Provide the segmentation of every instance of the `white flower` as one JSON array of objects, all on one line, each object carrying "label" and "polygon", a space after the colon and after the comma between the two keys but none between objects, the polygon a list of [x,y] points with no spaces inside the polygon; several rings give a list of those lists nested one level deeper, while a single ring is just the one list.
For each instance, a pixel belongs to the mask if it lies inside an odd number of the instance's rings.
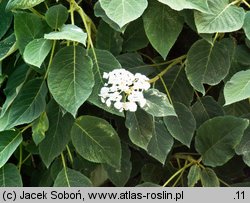
[{"label": "white flower", "polygon": [[112,102],[114,102],[114,107],[122,112],[124,110],[134,112],[137,110],[137,102],[142,108],[146,104],[146,100],[143,95],[143,91],[148,90],[150,87],[149,79],[146,76],[139,73],[134,74],[124,69],[116,69],[108,73],[104,72],[103,74],[103,78],[108,80],[101,89],[99,96],[101,97],[101,101],[109,107],[111,106]]}]

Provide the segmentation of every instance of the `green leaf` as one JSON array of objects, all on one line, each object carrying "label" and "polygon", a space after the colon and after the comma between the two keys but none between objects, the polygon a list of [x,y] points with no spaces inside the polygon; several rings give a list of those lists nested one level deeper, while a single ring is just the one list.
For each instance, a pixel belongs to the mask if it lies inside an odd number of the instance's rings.
[{"label": "green leaf", "polygon": [[66,147],[70,139],[70,131],[74,121],[72,115],[68,114],[63,115],[60,108],[56,103],[56,102],[52,100],[48,105],[46,110],[48,117],[49,123],[49,127],[45,134],[45,138],[43,140],[39,145],[39,153],[41,157],[43,162],[46,166],[48,168],[51,163]]},{"label": "green leaf", "polygon": [[245,32],[247,38],[250,39],[250,11],[247,11],[245,15],[244,23],[243,28]]},{"label": "green leaf", "polygon": [[196,101],[194,105],[192,107],[192,109],[191,109],[196,121],[197,127],[198,127],[206,121],[214,117],[221,116],[225,115],[224,114],[224,111],[222,107],[211,97],[209,96],[204,96],[206,97],[202,97]]},{"label": "green leaf", "polygon": [[35,120],[32,124],[32,136],[33,140],[37,146],[45,137],[45,132],[48,130],[49,126],[49,120],[48,120],[46,112],[43,112],[38,119]]},{"label": "green leaf", "polygon": [[213,0],[208,0],[208,4],[211,11],[212,12],[208,13],[195,12],[195,22],[199,33],[210,33],[223,32],[221,33],[228,32],[232,32],[241,29],[243,25],[244,21],[245,13],[243,8],[237,6],[232,3],[229,4],[229,0],[219,0],[215,1]]},{"label": "green leaf", "polygon": [[5,164],[9,159],[14,152],[21,143],[22,141],[22,135],[20,131],[7,130],[9,131],[4,131],[0,132],[0,168],[4,166]]},{"label": "green leaf", "polygon": [[42,39],[34,39],[33,41],[29,42],[29,43],[25,48],[23,55],[25,62],[29,64],[33,65],[39,68],[42,64],[46,57],[49,53],[51,49],[52,45],[52,43],[50,40]]},{"label": "green leaf", "polygon": [[249,113],[250,105],[249,101],[247,100],[242,100],[244,101],[237,102],[223,107],[224,110],[226,115],[241,116]]},{"label": "green leaf", "polygon": [[53,186],[56,187],[91,187],[92,185],[91,181],[85,176],[79,172],[69,168],[64,168],[57,176]]},{"label": "green leaf", "polygon": [[158,184],[159,184],[163,177],[163,175],[164,171],[163,171],[161,166],[155,164],[149,163],[147,163],[142,167],[141,172],[141,177],[142,181],[147,182],[152,182]]},{"label": "green leaf", "polygon": [[115,168],[106,164],[104,164],[104,169],[106,170],[108,177],[114,185],[118,187],[122,187],[126,184],[130,177],[130,175],[132,168],[132,164],[130,160],[131,154],[131,153],[127,145],[123,144],[122,147],[122,153],[121,164],[121,168],[122,169],[118,170]]},{"label": "green leaf", "polygon": [[123,38],[124,38],[123,47],[123,51],[129,51],[127,52],[136,51],[143,48],[147,46],[149,42],[144,29],[143,22],[141,18],[139,18],[139,19],[135,21],[130,23],[126,29]]},{"label": "green leaf", "polygon": [[33,7],[39,4],[45,0],[9,0],[9,1],[6,7],[7,10],[20,9],[28,9]]},{"label": "green leaf", "polygon": [[106,14],[104,10],[101,6],[99,0],[97,3],[96,1],[94,8],[94,12],[96,17],[101,17],[102,19],[103,20],[111,27],[115,30],[119,32],[124,32],[126,28],[126,25],[121,28],[120,28],[118,24],[111,20]]},{"label": "green leaf", "polygon": [[65,110],[69,112],[75,117],[78,109],[83,103],[87,100],[91,93],[94,85],[94,77],[92,71],[92,67],[93,65],[91,59],[87,56],[85,51],[82,47],[78,46],[68,46],[59,50],[55,56],[52,62],[48,76],[48,84],[50,91],[54,98]]},{"label": "green leaf", "polygon": [[195,43],[194,43],[188,52],[187,59],[186,74],[189,81],[193,87],[204,95],[205,91],[203,84],[216,85],[225,78],[229,71],[230,65],[230,57],[229,52],[225,43],[227,41],[217,42],[213,45],[204,40],[199,40]]},{"label": "green leaf", "polygon": [[23,53],[25,48],[28,43],[35,39],[43,38],[44,33],[48,31],[48,27],[45,21],[40,18],[36,15],[31,13],[19,12],[14,15],[14,30],[18,47],[21,54]]},{"label": "green leaf", "polygon": [[0,168],[0,187],[22,187],[23,185],[21,176],[17,168],[14,164],[7,164]]},{"label": "green leaf", "polygon": [[164,117],[164,122],[167,127],[167,128],[172,136],[183,144],[187,146],[189,148],[196,128],[196,122],[194,117],[191,111],[184,105],[180,103],[175,103],[174,106],[177,116],[170,116]]},{"label": "green leaf", "polygon": [[49,8],[46,12],[45,15],[45,19],[49,26],[54,29],[60,28],[67,20],[68,18],[68,11],[66,7],[61,4],[60,4],[58,5],[57,5],[50,7]]},{"label": "green leaf", "polygon": [[202,186],[205,187],[219,187],[220,185],[219,180],[215,172],[210,168],[204,168],[206,169],[202,169],[200,174],[201,182]]},{"label": "green leaf", "polygon": [[4,59],[6,58],[17,50],[15,34],[14,33],[12,34],[6,38],[4,40],[0,41],[0,62]]},{"label": "green leaf", "polygon": [[194,187],[196,183],[200,180],[201,177],[200,176],[201,170],[199,166],[195,164],[196,165],[193,165],[190,169],[187,177],[188,179],[188,187]]},{"label": "green leaf", "polygon": [[[193,100],[193,96],[194,92],[193,88],[190,84],[185,73],[185,69],[181,66],[176,66],[172,68],[163,76],[163,78],[165,83],[171,96],[172,101],[182,103],[188,106],[190,105],[192,100]],[[161,81],[157,82],[160,83],[161,83]],[[163,89],[165,88],[163,87],[162,87]]]},{"label": "green leaf", "polygon": [[183,25],[183,21],[180,17],[177,12],[171,9],[167,6],[160,3],[156,1],[151,1],[148,8],[147,9],[143,16],[144,26],[146,34],[150,42],[155,49],[159,52],[161,56],[165,59],[178,37],[182,29]]},{"label": "green leaf", "polygon": [[60,29],[60,31],[55,31],[44,35],[45,40],[46,39],[55,40],[67,40],[82,43],[80,44],[86,45],[87,34],[80,28],[78,26],[70,24],[66,24],[68,25],[63,25]]},{"label": "green leaf", "polygon": [[146,150],[147,150],[148,145],[153,135],[153,117],[144,111],[138,108],[136,112],[133,112],[127,111],[126,115],[126,119],[125,124],[129,131],[129,134],[128,132],[131,141],[136,145]]},{"label": "green leaf", "polygon": [[5,35],[11,25],[13,16],[12,13],[5,10],[6,5],[8,1],[9,0],[2,0],[4,1],[0,3],[0,20],[1,18],[0,25],[0,39]]},{"label": "green leaf", "polygon": [[101,6],[104,10],[106,14],[110,19],[118,24],[120,28],[121,28],[128,23],[140,17],[146,8],[147,8],[148,4],[147,0],[129,0],[131,1],[123,0],[99,0]]},{"label": "green leaf", "polygon": [[[248,126],[248,127],[245,131],[240,143],[237,146],[235,150],[235,152],[238,154],[236,155],[241,155],[243,156],[243,160],[250,168],[250,126]],[[250,118],[250,116],[247,117]]]},{"label": "green leaf", "polygon": [[100,21],[96,38],[96,48],[106,50],[110,52],[115,55],[119,55],[119,54],[122,50],[122,44],[123,40],[121,36],[120,37],[120,32],[116,31],[109,26],[108,24],[103,21]]},{"label": "green leaf", "polygon": [[224,164],[232,158],[235,154],[234,150],[236,146],[240,143],[242,137],[245,130],[249,124],[248,120],[230,116],[223,116],[221,117],[216,117],[209,120],[202,124],[197,131],[197,134],[195,138],[195,147],[198,152],[202,155],[202,160],[205,165],[213,167],[220,166]]},{"label": "green leaf", "polygon": [[162,120],[155,120],[153,124],[153,128],[152,137],[149,142],[147,148],[147,152],[148,154],[156,159],[164,165],[167,157],[173,146],[174,142],[174,140],[169,132],[165,126]]},{"label": "green leaf", "polygon": [[170,103],[166,95],[165,94],[160,92],[156,89],[150,89],[144,92],[144,98],[146,99],[146,103],[143,107],[143,108],[145,111],[153,116],[158,117],[171,116],[175,116],[176,114],[174,108]]},{"label": "green leaf", "polygon": [[247,71],[241,71],[235,74],[226,84],[224,88],[224,93],[225,101],[226,101],[225,105],[228,105],[245,99],[250,98],[250,70],[245,70]]},{"label": "green leaf", "polygon": [[175,0],[157,0],[160,2],[167,5],[173,9],[179,11],[185,9],[194,9],[205,13],[209,11],[209,9],[208,5],[207,0]]},{"label": "green leaf", "polygon": [[93,64],[93,70],[95,82],[92,93],[89,98],[88,101],[102,109],[109,112],[117,115],[122,116],[123,114],[113,107],[109,107],[104,103],[102,103],[100,98],[99,96],[101,88],[103,87],[106,82],[103,78],[103,73],[106,72],[111,72],[112,70],[121,68],[120,64],[114,56],[109,52],[105,50],[104,50],[93,49],[88,52],[88,55],[92,58]]},{"label": "green leaf", "polygon": [[45,99],[45,98],[47,94],[47,88],[43,79],[35,79],[31,80],[23,86],[20,92],[15,99],[9,108],[8,113],[7,111],[1,119],[0,117],[0,124],[2,119],[6,121],[3,125],[4,126],[0,126],[0,130],[9,129],[14,127],[15,126],[32,122],[33,121],[40,116],[40,115],[45,109],[46,104]]},{"label": "green leaf", "polygon": [[30,72],[27,65],[26,64],[22,64],[15,69],[9,77],[5,88],[4,91],[6,98],[6,99],[2,107],[1,108],[1,113],[0,118],[4,115],[11,105],[19,93],[22,88],[24,84],[26,79]]},{"label": "green leaf", "polygon": [[87,160],[97,163],[106,163],[116,168],[116,169],[120,169],[121,163],[121,145],[119,137],[116,132],[110,124],[106,121],[100,118],[91,116],[82,116],[77,118],[72,128],[71,132],[72,142],[77,151],[81,156]]}]

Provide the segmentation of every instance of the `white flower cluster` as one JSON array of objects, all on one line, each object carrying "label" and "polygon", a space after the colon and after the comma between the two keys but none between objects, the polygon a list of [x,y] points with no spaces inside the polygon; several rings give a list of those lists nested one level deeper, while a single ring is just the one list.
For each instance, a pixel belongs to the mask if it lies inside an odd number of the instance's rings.
[{"label": "white flower cluster", "polygon": [[137,102],[142,108],[146,104],[146,100],[143,95],[143,91],[150,88],[149,78],[139,73],[134,74],[124,69],[116,69],[108,73],[104,72],[103,77],[104,79],[108,79],[108,82],[104,84],[104,87],[102,87],[99,96],[101,97],[101,101],[109,107],[111,106],[112,102],[114,102],[114,107],[120,111],[127,110],[133,112],[137,111]]}]

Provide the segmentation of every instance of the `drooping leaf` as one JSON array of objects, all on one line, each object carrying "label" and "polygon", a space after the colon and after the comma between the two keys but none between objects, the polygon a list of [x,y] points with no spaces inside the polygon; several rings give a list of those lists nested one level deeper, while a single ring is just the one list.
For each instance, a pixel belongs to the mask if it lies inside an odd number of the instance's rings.
[{"label": "drooping leaf", "polygon": [[92,93],[89,98],[88,101],[89,101],[93,104],[111,113],[122,116],[123,114],[113,107],[109,107],[104,103],[102,103],[99,95],[101,89],[107,81],[106,82],[104,78],[103,80],[103,73],[106,72],[111,72],[112,70],[121,68],[120,64],[114,56],[109,52],[108,51],[95,49],[96,50],[89,50],[88,55],[92,58],[93,64],[93,70],[95,82]]},{"label": "drooping leaf", "polygon": [[28,43],[28,44],[25,48],[23,55],[25,62],[29,64],[33,65],[39,68],[42,64],[46,57],[49,53],[51,49],[52,45],[52,43],[50,40],[42,39],[35,39]]},{"label": "drooping leaf", "polygon": [[188,187],[194,187],[196,183],[200,180],[201,177],[200,176],[201,170],[199,166],[197,165],[193,165],[190,169],[187,177],[188,179]]},{"label": "drooping leaf", "polygon": [[176,114],[174,108],[170,103],[167,97],[164,93],[159,92],[157,89],[150,89],[144,92],[144,96],[146,100],[146,104],[142,107],[145,111],[153,116],[158,117],[171,116],[175,116]]},{"label": "drooping leaf", "polygon": [[125,0],[99,0],[101,6],[104,10],[107,16],[112,20],[118,24],[120,28],[121,28],[128,23],[140,17],[146,8],[147,8],[148,4],[147,0],[131,0],[129,1]]},{"label": "drooping leaf", "polygon": [[144,29],[143,22],[141,18],[139,18],[139,19],[135,21],[130,23],[126,29],[123,38],[124,38],[123,45],[123,51],[129,51],[127,52],[136,51],[143,48],[147,46],[149,42]]},{"label": "drooping leaf", "polygon": [[66,7],[61,4],[57,4],[59,5],[52,6],[46,11],[45,18],[46,21],[51,28],[55,29],[59,28],[67,21],[68,17],[68,11]]},{"label": "drooping leaf", "polygon": [[249,125],[249,121],[245,119],[229,116],[219,116],[221,117],[216,117],[209,120],[204,123],[198,128],[196,137],[195,138],[195,147],[198,152],[202,155],[202,160],[205,165],[213,167],[220,166],[224,164],[232,158],[235,154],[234,149],[240,142],[243,135],[244,131],[247,127]]},{"label": "drooping leaf", "polygon": [[6,5],[8,1],[9,0],[3,0],[0,4],[0,17],[1,21],[0,22],[0,40],[3,37],[8,30],[11,25],[13,16],[12,13],[5,10]]},{"label": "drooping leaf", "polygon": [[70,131],[74,121],[72,116],[68,113],[64,115],[61,111],[60,107],[57,105],[55,101],[51,101],[48,105],[46,112],[48,117],[49,123],[49,127],[47,131],[45,133],[45,137],[41,143],[39,145],[39,153],[41,157],[44,164],[45,164],[47,168],[55,158],[60,155],[60,154],[66,147],[70,139]]},{"label": "drooping leaf", "polygon": [[21,176],[16,166],[13,164],[7,163],[9,164],[5,164],[1,169],[0,167],[0,187],[22,187],[23,185]]},{"label": "drooping leaf", "polygon": [[203,84],[215,85],[225,78],[229,71],[230,65],[230,57],[229,52],[226,45],[226,41],[217,42],[213,45],[204,40],[199,40],[195,43],[194,43],[188,52],[187,59],[186,74],[189,81],[193,87],[204,95],[205,91]]},{"label": "drooping leaf", "polygon": [[174,140],[169,132],[165,126],[162,120],[155,120],[153,124],[153,128],[152,137],[149,142],[147,148],[147,152],[148,154],[156,159],[164,165],[167,157],[172,148],[173,144],[174,144]]},{"label": "drooping leaf", "polygon": [[85,176],[79,172],[69,168],[65,168],[61,170],[61,171],[57,176],[53,186],[56,187],[91,187],[92,185],[91,181]]},{"label": "drooping leaf", "polygon": [[22,141],[22,135],[20,131],[8,130],[9,131],[4,131],[0,132],[0,168],[4,166],[5,164],[9,159],[14,152],[21,143]]},{"label": "drooping leaf", "polygon": [[167,6],[160,3],[156,1],[150,1],[149,7],[147,9],[143,16],[144,26],[146,34],[150,42],[155,49],[159,52],[161,56],[165,59],[178,37],[182,29],[183,25],[183,21],[176,11],[175,11],[171,9]]},{"label": "drooping leaf", "polygon": [[53,40],[68,40],[81,43],[81,44],[86,45],[87,34],[80,28],[78,26],[70,24],[67,24],[62,26],[59,31],[55,31],[44,35],[45,40],[46,39]]},{"label": "drooping leaf", "polygon": [[[9,108],[9,110],[4,114],[2,118],[0,118],[0,131],[1,130],[13,128],[15,126],[31,122],[38,118],[41,113],[45,110],[46,102],[45,103],[45,98],[47,94],[47,88],[43,79],[33,79],[24,85]],[[2,120],[5,121],[3,125],[1,125],[2,124]]]},{"label": "drooping leaf", "polygon": [[209,8],[208,5],[207,0],[175,0],[158,0],[158,1],[167,5],[173,9],[179,11],[185,9],[194,9],[203,12],[209,12]]},{"label": "drooping leaf", "polygon": [[43,38],[44,33],[48,31],[49,30],[47,25],[45,21],[40,18],[36,15],[31,13],[21,12],[19,12],[14,15],[14,30],[16,38],[17,43],[17,47],[18,47],[21,54],[22,54],[25,48],[28,43],[35,39]]},{"label": "drooping leaf", "polygon": [[215,172],[210,168],[204,168],[206,169],[202,169],[200,174],[201,182],[202,186],[205,187],[219,187],[220,185],[219,180]]},{"label": "drooping leaf", "polygon": [[128,111],[126,114],[126,119],[125,124],[129,131],[129,134],[128,132],[131,141],[136,145],[146,150],[147,150],[147,147],[153,135],[153,117],[144,111],[138,108],[136,112],[132,112]]},{"label": "drooping leaf", "polygon": [[16,39],[14,33],[12,34],[6,38],[4,40],[0,41],[0,62],[4,59],[8,57],[10,55],[17,50],[16,41]]},{"label": "drooping leaf", "polygon": [[210,13],[195,12],[195,22],[199,33],[210,33],[223,32],[221,33],[228,32],[232,32],[241,29],[243,25],[244,21],[245,14],[244,9],[235,5],[231,3],[229,3],[229,0],[216,0],[218,1],[211,0],[207,0],[208,4],[211,11]]},{"label": "drooping leaf", "polygon": [[83,103],[87,100],[91,93],[94,85],[94,77],[92,72],[92,68],[93,64],[90,58],[86,54],[85,50],[79,46],[68,46],[59,50],[55,56],[52,62],[48,76],[48,84],[50,91],[55,99],[65,110],[69,112],[75,117],[78,109]]},{"label": "drooping leaf", "polygon": [[104,168],[107,172],[107,174],[109,178],[114,185],[118,187],[122,187],[126,184],[130,177],[130,175],[132,168],[132,164],[130,160],[131,154],[131,153],[127,145],[123,144],[122,147],[122,152],[121,165],[121,169],[119,170],[106,164],[104,164]]},{"label": "drooping leaf", "polygon": [[48,120],[46,112],[43,112],[38,119],[35,120],[32,124],[32,136],[33,140],[37,146],[45,137],[45,132],[48,130],[49,126],[49,120]]},{"label": "drooping leaf", "polygon": [[173,116],[168,116],[164,117],[164,122],[168,130],[173,137],[178,140],[182,143],[188,147],[190,147],[191,142],[196,128],[196,122],[194,117],[191,111],[184,105],[180,103],[175,103],[174,106],[175,110],[177,115]]},{"label": "drooping leaf", "polygon": [[226,84],[224,88],[224,93],[225,101],[226,101],[225,105],[228,105],[245,99],[250,98],[250,70],[245,70],[247,71],[241,71],[235,74]]},{"label": "drooping leaf", "polygon": [[103,21],[100,21],[96,38],[96,48],[99,49],[106,50],[110,52],[115,55],[119,55],[119,54],[122,50],[122,44],[123,40],[121,36],[120,37],[120,32],[113,30],[108,24]]},{"label": "drooping leaf", "polygon": [[106,121],[100,118],[91,116],[82,116],[77,118],[72,128],[71,133],[72,142],[78,153],[84,158],[92,162],[99,163],[106,163],[116,168],[116,169],[120,169],[121,163],[121,145],[119,137],[116,132],[110,124]]},{"label": "drooping leaf", "polygon": [[221,116],[225,115],[224,114],[224,111],[222,107],[211,97],[210,96],[206,96],[198,99],[194,104],[191,109],[196,121],[197,127],[198,127],[203,123],[208,120],[214,117]]},{"label": "drooping leaf", "polygon": [[20,9],[28,9],[33,7],[39,4],[45,0],[9,0],[9,1],[6,7],[7,10]]}]

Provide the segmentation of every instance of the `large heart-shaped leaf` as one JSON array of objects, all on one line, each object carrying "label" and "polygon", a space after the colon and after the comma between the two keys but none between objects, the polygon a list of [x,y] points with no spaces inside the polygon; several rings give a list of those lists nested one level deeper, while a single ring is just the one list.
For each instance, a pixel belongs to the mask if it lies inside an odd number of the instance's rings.
[{"label": "large heart-shaped leaf", "polygon": [[167,6],[160,3],[156,1],[151,1],[148,8],[147,9],[143,16],[144,26],[146,34],[150,42],[155,49],[159,52],[161,56],[165,59],[178,37],[181,31],[183,26],[183,22],[177,12],[171,9]]},{"label": "large heart-shaped leaf", "polygon": [[235,5],[231,3],[229,3],[229,0],[208,0],[208,4],[211,11],[210,13],[195,12],[195,22],[199,33],[206,33],[227,32],[232,32],[241,29],[244,23],[244,19],[245,15],[244,9]]},{"label": "large heart-shaped leaf", "polygon": [[175,103],[175,105],[174,105],[177,116],[168,116],[164,117],[164,122],[167,127],[167,128],[173,137],[178,140],[185,145],[189,147],[190,147],[191,142],[196,128],[196,122],[194,117],[191,111],[184,105],[180,103]]},{"label": "large heart-shaped leaf", "polygon": [[215,85],[225,78],[229,71],[230,65],[230,57],[228,49],[225,42],[217,42],[213,45],[204,40],[200,40],[194,43],[188,52],[187,59],[186,74],[188,79],[193,87],[197,90],[204,94],[205,94],[205,90],[203,84]]},{"label": "large heart-shaped leaf", "polygon": [[245,70],[247,71],[241,71],[235,74],[226,84],[224,90],[225,101],[226,101],[225,105],[228,105],[245,99],[250,98],[250,70]]},{"label": "large heart-shaped leaf", "polygon": [[214,167],[223,165],[233,157],[235,153],[234,150],[238,143],[239,144],[243,135],[244,131],[249,125],[249,120],[230,116],[224,116],[222,117],[216,117],[211,119],[207,121],[198,128],[195,140],[195,147],[198,152],[202,155],[202,160],[205,165]]},{"label": "large heart-shaped leaf", "polygon": [[121,145],[120,140],[116,132],[110,124],[106,121],[100,118],[91,116],[82,116],[77,118],[72,128],[71,132],[72,142],[78,153],[84,158],[92,162],[101,163],[106,163],[120,170],[121,162]]},{"label": "large heart-shaped leaf", "polygon": [[148,3],[147,0],[99,0],[101,6],[104,10],[107,16],[112,20],[117,23],[120,27],[121,28],[128,23],[140,17],[144,11],[147,7]]},{"label": "large heart-shaped leaf", "polygon": [[25,48],[23,56],[26,63],[33,65],[37,67],[40,67],[48,54],[49,54],[50,51],[52,46],[52,42],[50,40],[42,39],[35,39],[29,43]]},{"label": "large heart-shaped leaf", "polygon": [[48,76],[48,84],[50,91],[55,99],[65,110],[69,112],[75,117],[78,109],[83,103],[87,100],[91,93],[94,85],[94,78],[92,70],[93,65],[91,59],[87,56],[85,51],[83,47],[77,46],[68,46],[59,50],[55,56],[52,62]]}]

